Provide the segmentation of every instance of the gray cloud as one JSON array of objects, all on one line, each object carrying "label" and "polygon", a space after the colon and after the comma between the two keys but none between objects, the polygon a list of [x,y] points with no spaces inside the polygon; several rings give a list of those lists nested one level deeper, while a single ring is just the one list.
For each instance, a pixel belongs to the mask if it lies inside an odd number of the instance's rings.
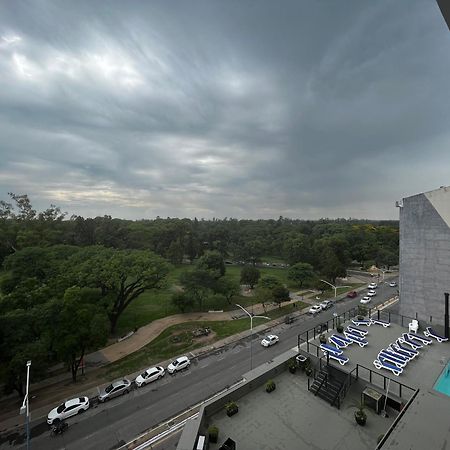
[{"label": "gray cloud", "polygon": [[200,217],[346,217],[397,218],[394,199],[448,184],[445,168],[450,166],[449,97],[447,78],[450,71],[450,36],[436,4],[419,0],[330,2],[326,1],[200,1],[106,2],[38,1],[0,3],[0,198],[6,198],[6,192],[28,193],[38,208],[54,202],[70,212],[87,216],[110,214],[117,217],[136,218],[161,216]]}]

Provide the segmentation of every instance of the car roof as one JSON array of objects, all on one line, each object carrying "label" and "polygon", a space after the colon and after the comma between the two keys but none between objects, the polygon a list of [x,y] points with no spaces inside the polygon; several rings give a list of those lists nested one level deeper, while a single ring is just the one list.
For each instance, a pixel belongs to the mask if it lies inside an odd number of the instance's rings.
[{"label": "car roof", "polygon": [[84,402],[84,399],[80,397],[81,398],[77,398],[71,399],[65,402],[65,406],[67,407]]},{"label": "car roof", "polygon": [[273,338],[277,336],[274,335],[267,335],[267,338]]},{"label": "car roof", "polygon": [[119,380],[112,383],[112,386],[115,387],[119,385],[126,384],[128,384],[128,381],[124,379],[120,380]]},{"label": "car roof", "polygon": [[183,356],[176,358],[176,360],[182,362],[180,361],[184,361],[188,359],[186,356]]}]

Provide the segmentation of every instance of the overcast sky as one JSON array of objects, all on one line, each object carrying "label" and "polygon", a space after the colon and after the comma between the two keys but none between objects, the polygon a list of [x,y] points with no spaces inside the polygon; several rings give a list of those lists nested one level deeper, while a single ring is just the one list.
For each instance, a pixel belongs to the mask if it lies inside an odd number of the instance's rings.
[{"label": "overcast sky", "polygon": [[0,5],[0,199],[7,200],[7,192],[27,193],[38,210],[55,203],[68,213],[92,217],[106,214],[123,218],[185,217],[292,218],[347,217],[368,218],[399,218],[394,200],[450,184],[450,33],[434,0],[288,0],[91,1],[1,0]]}]

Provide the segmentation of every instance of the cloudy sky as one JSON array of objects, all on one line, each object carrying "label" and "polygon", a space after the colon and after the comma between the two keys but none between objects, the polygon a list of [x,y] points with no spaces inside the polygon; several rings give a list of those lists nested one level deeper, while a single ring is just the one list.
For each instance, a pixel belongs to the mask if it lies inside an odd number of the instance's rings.
[{"label": "cloudy sky", "polygon": [[450,183],[450,33],[434,0],[281,0],[186,0],[68,1],[57,0],[7,1],[0,1],[0,199],[7,200],[7,192],[27,193],[38,210],[55,203],[70,213],[86,216],[109,215],[125,218],[184,217],[295,218],[346,217],[371,218],[398,218],[394,200]]}]

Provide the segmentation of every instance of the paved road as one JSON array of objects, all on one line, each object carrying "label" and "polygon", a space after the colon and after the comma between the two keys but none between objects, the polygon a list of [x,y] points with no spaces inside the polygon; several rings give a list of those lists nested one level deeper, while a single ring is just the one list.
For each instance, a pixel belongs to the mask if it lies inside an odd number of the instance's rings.
[{"label": "paved road", "polygon": [[[339,303],[336,307],[320,314],[316,317],[302,316],[291,325],[281,324],[271,331],[280,336],[280,342],[271,348],[264,348],[259,344],[262,336],[256,334],[251,338],[244,339],[193,361],[189,370],[171,376],[167,374],[163,379],[108,403],[93,408],[74,418],[68,419],[69,429],[63,436],[50,437],[48,426],[42,418],[31,422],[31,449],[36,450],[70,449],[97,450],[107,450],[129,441],[146,430],[186,409],[241,379],[242,375],[250,369],[250,352],[254,368],[277,355],[297,345],[297,335],[307,329],[332,318],[333,311],[341,312],[359,304],[360,297]],[[0,448],[25,449],[23,429],[15,433],[0,433]],[[381,303],[394,295],[397,291],[386,284],[378,287],[378,294],[372,302],[372,306]]]}]

